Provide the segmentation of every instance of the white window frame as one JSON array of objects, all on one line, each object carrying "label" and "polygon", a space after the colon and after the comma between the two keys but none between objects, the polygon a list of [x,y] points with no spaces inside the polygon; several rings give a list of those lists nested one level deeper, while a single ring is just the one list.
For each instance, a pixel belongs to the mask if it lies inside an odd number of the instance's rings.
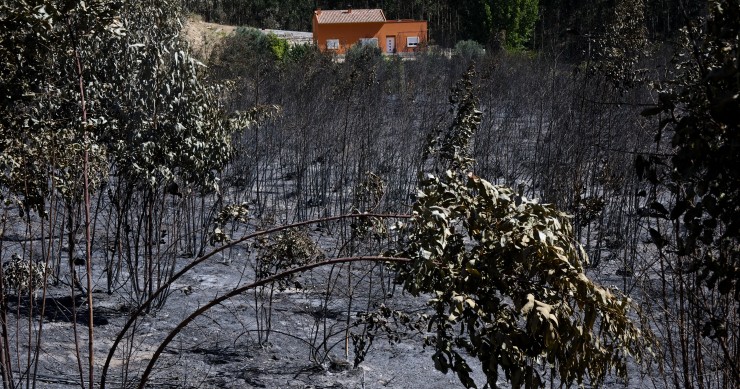
[{"label": "white window frame", "polygon": [[407,38],[407,47],[418,47],[419,43],[419,37],[417,36],[410,36],[408,37]]},{"label": "white window frame", "polygon": [[379,47],[379,45],[378,38],[361,38],[359,42],[362,46],[366,46]]},{"label": "white window frame", "polygon": [[340,46],[340,44],[339,39],[327,39],[326,44],[327,51],[328,50],[339,50]]}]

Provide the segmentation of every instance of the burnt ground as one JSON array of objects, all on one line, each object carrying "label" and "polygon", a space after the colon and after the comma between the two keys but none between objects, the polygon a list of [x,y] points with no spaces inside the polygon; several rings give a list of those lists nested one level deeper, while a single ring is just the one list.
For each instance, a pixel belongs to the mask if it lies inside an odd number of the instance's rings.
[{"label": "burnt ground", "polygon": [[[382,332],[376,337],[362,363],[354,367],[356,354],[350,334],[362,334],[363,326],[356,324],[359,314],[376,311],[381,304],[413,315],[427,310],[425,297],[414,298],[393,284],[393,271],[386,266],[376,263],[355,263],[320,267],[270,287],[250,290],[213,307],[187,325],[164,350],[154,367],[147,387],[155,388],[462,388],[455,374],[444,374],[434,369],[431,350],[423,346],[423,334],[404,336],[392,344]],[[70,271],[62,266],[60,277],[35,297],[8,295],[7,336],[14,381],[21,387],[64,388],[80,387],[80,365],[87,383],[89,314],[86,297],[80,289],[72,287]],[[148,362],[165,337],[189,315],[216,298],[256,280],[254,247],[245,243],[207,259],[176,280],[167,291],[167,297],[148,312],[141,314],[117,347],[106,378],[109,388],[136,387]],[[101,371],[112,344],[141,301],[131,286],[131,277],[122,266],[115,285],[108,294],[104,241],[94,244],[92,269],[93,311],[94,381],[99,384]],[[21,231],[8,230],[0,248],[1,259],[6,260],[14,253],[32,253]],[[308,232],[321,248],[326,258],[339,257],[337,235],[317,228]],[[644,387],[648,381],[642,368],[634,365],[628,383],[608,377],[605,387]],[[603,284],[619,286],[623,279],[603,265],[600,272],[590,275]],[[173,257],[175,270],[181,269],[196,259],[182,256]],[[482,387],[485,381],[474,360],[469,360],[475,381]],[[85,266],[76,269],[83,286],[86,282]],[[163,247],[173,244],[168,237]],[[505,382],[499,382],[498,387],[509,387]],[[247,229],[253,232],[258,226],[251,225]],[[61,254],[61,263],[68,260]]]},{"label": "burnt ground", "polygon": [[[351,325],[359,312],[371,311],[380,303],[409,312],[422,312],[425,308],[424,300],[405,294],[380,277],[389,273],[380,266],[353,264],[351,281],[346,268],[321,268],[291,280],[288,288],[274,291],[269,338],[264,331],[266,317],[255,314],[270,308],[251,291],[217,306],[188,325],[165,350],[156,365],[147,386],[153,388],[447,388],[462,387],[454,374],[444,374],[434,369],[431,350],[424,348],[422,336],[403,337],[399,343],[391,344],[385,336],[376,337],[364,361],[355,369],[352,341],[344,344],[348,317],[352,333],[360,333],[362,328]],[[164,337],[188,315],[214,298],[251,279],[248,263],[233,262],[227,265],[220,258],[213,258],[174,284],[164,305],[142,316],[118,348],[107,379],[110,388],[135,387],[147,362]],[[86,299],[78,292],[73,299],[67,287],[56,285],[48,288],[43,315],[42,338],[38,352],[37,388],[68,388],[81,386],[74,344],[79,345],[86,378],[88,318]],[[94,295],[94,317],[95,373],[97,381],[112,342],[132,312],[132,304],[123,295],[103,293],[104,280],[100,276]],[[42,296],[29,303],[29,298],[10,296],[9,325],[12,333],[11,343],[17,342],[16,366],[28,366],[28,319],[32,317],[32,333],[37,334]],[[606,387],[644,387],[637,370],[628,384],[609,379]],[[15,371],[15,381],[25,384],[21,369]],[[474,377],[481,387],[484,381],[480,372],[476,370]],[[74,333],[75,323],[78,335],[76,344]],[[503,381],[498,386],[508,387]],[[375,286],[369,289],[371,279]]]},{"label": "burnt ground", "polygon": [[[378,264],[353,264],[350,279],[348,265],[322,268],[298,276],[283,286],[273,290],[271,308],[269,302],[270,289],[253,290],[214,307],[185,327],[164,351],[155,366],[147,387],[198,388],[437,388],[461,387],[453,373],[445,375],[435,370],[429,349],[424,349],[422,336],[403,338],[400,343],[392,344],[382,334],[375,338],[364,361],[357,367],[352,366],[355,356],[352,340],[346,341],[348,323],[352,333],[360,333],[363,327],[354,325],[358,313],[375,310],[381,304],[413,312],[425,310],[424,300],[401,293],[400,288],[393,289],[388,269]],[[8,323],[15,381],[24,385],[30,372],[35,370],[36,388],[80,387],[80,377],[76,352],[80,353],[84,376],[87,382],[88,309],[85,295],[77,289],[72,293],[68,275],[36,298],[9,296]],[[107,378],[109,387],[135,387],[147,362],[164,337],[188,315],[214,298],[255,279],[251,260],[239,260],[248,256],[233,255],[230,263],[217,256],[198,266],[173,284],[163,305],[141,316],[118,347]],[[95,373],[97,382],[108,351],[136,304],[123,288],[107,294],[104,274],[94,271],[94,311],[93,320]],[[179,258],[180,266],[193,259]],[[267,336],[268,309],[271,331]],[[41,342],[37,340],[41,321]]]}]

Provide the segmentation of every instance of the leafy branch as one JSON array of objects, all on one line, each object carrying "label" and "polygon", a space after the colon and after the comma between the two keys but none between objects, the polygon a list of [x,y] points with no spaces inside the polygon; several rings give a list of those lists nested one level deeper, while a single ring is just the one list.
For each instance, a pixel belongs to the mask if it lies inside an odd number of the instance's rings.
[{"label": "leafy branch", "polygon": [[489,384],[496,383],[501,370],[514,387],[540,387],[544,384],[541,367],[548,366],[565,382],[582,384],[587,380],[597,386],[612,369],[620,376],[627,376],[627,356],[639,359],[650,353],[651,334],[642,332],[630,319],[631,300],[617,292],[596,285],[584,274],[583,265],[587,260],[585,252],[576,242],[569,216],[551,206],[526,198],[509,187],[494,185],[466,170],[473,164],[465,151],[480,120],[480,112],[476,111],[472,82],[473,72],[469,71],[457,87],[451,101],[456,107],[457,116],[447,133],[436,138],[436,165],[446,167],[444,173],[427,175],[421,179],[412,218],[408,225],[408,245],[387,255],[412,258],[400,268],[399,280],[412,295],[430,295],[429,304],[434,310],[428,321],[428,330],[434,333],[427,342],[437,350],[433,357],[437,369],[443,372],[454,371],[466,388],[477,387],[470,375],[471,370],[461,350],[478,359]]}]

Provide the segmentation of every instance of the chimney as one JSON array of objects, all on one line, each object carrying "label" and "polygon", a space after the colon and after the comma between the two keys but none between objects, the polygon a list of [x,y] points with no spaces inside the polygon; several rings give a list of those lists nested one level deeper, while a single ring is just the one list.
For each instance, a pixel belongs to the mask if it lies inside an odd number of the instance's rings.
[{"label": "chimney", "polygon": [[321,15],[322,10],[320,9],[322,8],[319,8],[315,11],[316,15]]}]

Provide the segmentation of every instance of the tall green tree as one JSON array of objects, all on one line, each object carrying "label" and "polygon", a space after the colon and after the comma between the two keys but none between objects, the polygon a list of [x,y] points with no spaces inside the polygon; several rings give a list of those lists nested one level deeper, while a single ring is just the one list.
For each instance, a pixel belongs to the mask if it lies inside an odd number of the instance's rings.
[{"label": "tall green tree", "polygon": [[493,33],[498,35],[507,47],[516,49],[524,47],[532,38],[535,26],[539,16],[539,0],[505,0],[501,1],[491,1],[490,6],[493,19],[492,24]]},{"label": "tall green tree", "polygon": [[34,211],[44,216],[47,197],[55,191],[68,199],[81,197],[82,160],[86,149],[93,162],[88,172],[94,187],[108,171],[100,160],[106,158],[105,148],[101,146],[96,135],[99,125],[104,121],[93,115],[86,117],[86,113],[92,110],[95,92],[85,89],[88,61],[94,56],[87,52],[91,40],[104,35],[116,40],[121,28],[116,16],[121,4],[117,2],[93,2],[87,3],[30,1],[26,2],[4,2],[0,7],[0,103],[0,193],[5,201],[17,203],[23,215]]},{"label": "tall green tree", "polygon": [[490,38],[492,25],[492,14],[491,7],[487,0],[464,0],[459,3],[458,8],[461,28],[459,40],[474,40],[483,45],[487,44]]},{"label": "tall green tree", "polygon": [[[2,182],[7,194],[17,196],[25,207],[43,212],[43,197],[48,194],[47,181],[43,176],[47,171],[65,176],[53,181],[57,190],[63,190],[74,181],[74,154],[64,151],[86,148],[108,159],[115,174],[151,183],[175,179],[203,183],[213,182],[213,168],[225,162],[229,155],[229,138],[230,124],[220,110],[215,91],[201,82],[203,66],[188,55],[186,45],[179,37],[178,9],[175,2],[104,2],[81,5],[79,10],[68,2],[38,2],[2,4],[0,11],[1,38],[0,59],[3,70],[0,82],[3,115],[0,121],[0,143],[2,147]],[[88,136],[85,147],[72,146],[83,141],[85,132]],[[80,113],[85,109],[88,119],[83,121]],[[58,155],[45,148],[62,150]]]}]

